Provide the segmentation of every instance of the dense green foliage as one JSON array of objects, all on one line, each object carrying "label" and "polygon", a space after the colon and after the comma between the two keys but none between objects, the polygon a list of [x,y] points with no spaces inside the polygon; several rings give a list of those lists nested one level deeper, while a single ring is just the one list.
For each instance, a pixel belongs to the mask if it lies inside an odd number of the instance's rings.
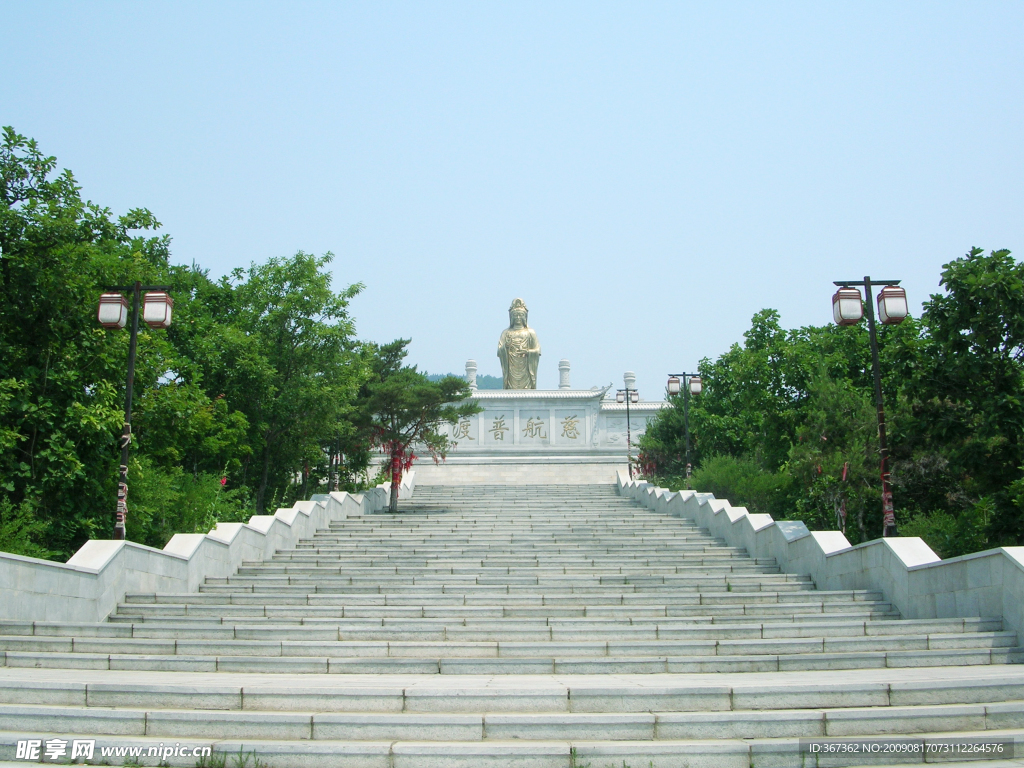
[{"label": "dense green foliage", "polygon": [[112,531],[129,332],[104,330],[96,321],[97,298],[107,287],[140,282],[172,285],[174,320],[168,331],[139,328],[128,505],[128,539],[159,547],[175,532],[206,531],[218,521],[244,519],[320,490],[364,487],[373,434],[362,426],[360,389],[372,373],[373,349],[356,341],[347,303],[362,286],[333,290],[327,268],[331,258],[301,254],[236,271],[226,278],[213,281],[203,269],[170,264],[169,239],[152,234],[160,225],[147,210],[134,210],[120,217],[83,199],[70,171],[55,174],[56,160],[7,127],[0,148],[0,443],[0,550],[66,560],[88,537],[108,538]]},{"label": "dense green foliage", "polygon": [[[1001,545],[1024,543],[1024,418],[1024,268],[1002,250],[987,255],[976,249],[945,265],[940,283],[945,292],[932,296],[919,320],[908,319],[899,326],[880,326],[879,341],[897,520],[901,535],[920,535],[944,558]],[[881,535],[881,490],[867,325],[781,329],[776,311],[764,310],[756,314],[744,340],[716,360],[702,360],[703,394],[690,399],[690,428],[695,469],[689,485],[775,517],[803,519],[813,529],[835,529],[843,525],[839,512],[845,508],[848,535],[854,543]],[[645,474],[674,489],[686,486],[682,397],[675,395],[673,407],[663,412],[639,442]]]}]

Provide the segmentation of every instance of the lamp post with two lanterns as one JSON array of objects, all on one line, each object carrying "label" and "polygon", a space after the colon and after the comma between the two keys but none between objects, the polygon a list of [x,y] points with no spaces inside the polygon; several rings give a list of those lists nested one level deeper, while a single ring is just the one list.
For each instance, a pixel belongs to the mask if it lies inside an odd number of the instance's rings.
[{"label": "lamp post with two lanterns", "polygon": [[631,452],[631,438],[630,403],[636,404],[639,400],[639,395],[637,390],[628,386],[629,381],[624,389],[617,390],[616,395],[616,402],[620,404],[626,403],[627,427],[627,454],[629,474],[631,481],[633,478],[633,464]]},{"label": "lamp post with two lanterns", "polygon": [[143,303],[143,320],[150,328],[168,328],[171,323],[173,300],[169,294],[170,286],[144,286],[137,280],[132,286],[111,287],[100,297],[97,316],[99,322],[104,328],[123,329],[129,320],[128,302],[121,292],[126,291],[132,293],[131,325],[127,366],[127,376],[124,425],[121,440],[121,457],[113,539],[125,540],[126,527],[128,486],[127,481],[129,450],[131,439],[131,416],[140,304]]},{"label": "lamp post with two lanterns", "polygon": [[881,322],[887,325],[896,325],[902,322],[909,313],[905,290],[899,287],[900,280],[873,280],[866,275],[863,280],[841,281],[833,282],[839,288],[833,297],[833,312],[835,322],[842,326],[858,324],[864,314],[864,303],[859,287],[864,286],[866,301],[878,427],[882,489],[883,523],[883,537],[898,536],[894,512],[887,458],[888,454],[882,395],[879,357],[872,292],[872,286],[883,286],[877,298],[878,315]]},{"label": "lamp post with two lanterns", "polygon": [[667,389],[669,395],[678,395],[682,389],[684,396],[684,425],[686,456],[686,477],[688,481],[692,471],[690,435],[688,421],[688,404],[690,394],[699,395],[702,391],[702,379],[699,374],[691,373],[680,373],[678,374],[669,374]]}]

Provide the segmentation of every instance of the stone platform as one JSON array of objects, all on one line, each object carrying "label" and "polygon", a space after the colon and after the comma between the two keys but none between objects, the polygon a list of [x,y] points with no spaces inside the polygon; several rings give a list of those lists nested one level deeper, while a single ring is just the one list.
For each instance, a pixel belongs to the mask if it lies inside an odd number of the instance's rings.
[{"label": "stone platform", "polygon": [[649,422],[667,403],[663,401],[642,401],[630,405],[628,417],[626,405],[617,403],[609,387],[581,390],[475,390],[471,397],[484,410],[446,428],[453,447],[445,461],[436,465],[423,455],[415,465],[418,485],[511,484],[515,485],[610,484],[615,482],[617,470],[628,474],[627,438],[634,444],[645,431]]}]

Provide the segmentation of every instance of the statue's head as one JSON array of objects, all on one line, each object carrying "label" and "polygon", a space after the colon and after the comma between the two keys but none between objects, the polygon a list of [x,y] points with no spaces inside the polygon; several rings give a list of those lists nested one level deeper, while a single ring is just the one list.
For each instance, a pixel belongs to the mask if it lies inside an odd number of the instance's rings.
[{"label": "statue's head", "polygon": [[510,328],[518,325],[522,327],[527,327],[528,310],[522,299],[516,298],[512,303],[509,309]]}]

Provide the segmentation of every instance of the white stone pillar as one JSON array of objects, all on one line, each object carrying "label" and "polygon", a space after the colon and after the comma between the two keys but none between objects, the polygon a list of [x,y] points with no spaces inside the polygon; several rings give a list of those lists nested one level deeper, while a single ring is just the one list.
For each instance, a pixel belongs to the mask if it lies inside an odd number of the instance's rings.
[{"label": "white stone pillar", "polygon": [[631,371],[624,372],[624,380],[625,388],[630,389],[635,389],[635,382],[636,380],[635,373]]},{"label": "white stone pillar", "polygon": [[465,367],[466,372],[465,374],[465,378],[471,390],[476,391],[477,389],[477,384],[476,379],[478,367],[475,360],[467,360]]},{"label": "white stone pillar", "polygon": [[558,365],[559,373],[559,389],[570,389],[570,362],[566,359],[561,359]]}]

